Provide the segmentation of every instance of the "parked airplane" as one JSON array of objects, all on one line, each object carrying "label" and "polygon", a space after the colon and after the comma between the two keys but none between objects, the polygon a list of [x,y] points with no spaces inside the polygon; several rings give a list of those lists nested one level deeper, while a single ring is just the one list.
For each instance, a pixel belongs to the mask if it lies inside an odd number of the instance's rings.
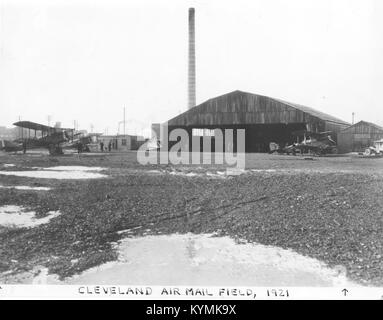
[{"label": "parked airplane", "polygon": [[77,133],[73,134],[73,138],[71,142],[63,144],[63,149],[76,149],[79,153],[82,152],[90,152],[98,147],[98,143],[97,143],[95,138],[103,134],[99,133],[94,133],[86,134],[79,132],[81,133]]},{"label": "parked airplane", "polygon": [[294,144],[294,149],[303,153],[311,152],[315,154],[330,154],[337,153],[337,145],[335,141],[331,137],[331,131],[322,132],[318,133],[305,131],[304,136],[304,140],[300,143]]},{"label": "parked airplane", "polygon": [[68,128],[62,128],[52,127],[28,121],[20,121],[13,124],[16,126],[25,129],[28,129],[28,134],[24,135],[24,130],[23,130],[20,138],[15,141],[22,144],[24,152],[28,149],[43,147],[48,149],[50,154],[53,155],[62,154],[62,144],[69,142],[74,139],[73,138],[74,129]]},{"label": "parked airplane", "polygon": [[318,133],[306,131],[297,131],[292,134],[298,137],[299,136],[303,136],[303,141],[291,144],[283,147],[273,142],[270,143],[270,153],[276,152],[281,153],[293,154],[300,153],[306,153],[311,152],[315,154],[324,154],[337,153],[337,146],[335,141],[331,137],[331,131],[322,132]]},{"label": "parked airplane", "polygon": [[[28,149],[47,148],[51,155],[56,155],[63,154],[63,149],[74,149],[80,152],[89,152],[92,146],[98,146],[94,138],[102,134],[98,133],[85,134],[82,132],[75,133],[75,130],[71,128],[64,128],[52,127],[28,121],[21,121],[14,123],[14,125],[23,129],[21,135],[21,137],[13,141],[5,140],[0,140],[0,150],[8,152],[15,152],[22,151],[25,153]],[[26,133],[24,129],[29,129]]]}]

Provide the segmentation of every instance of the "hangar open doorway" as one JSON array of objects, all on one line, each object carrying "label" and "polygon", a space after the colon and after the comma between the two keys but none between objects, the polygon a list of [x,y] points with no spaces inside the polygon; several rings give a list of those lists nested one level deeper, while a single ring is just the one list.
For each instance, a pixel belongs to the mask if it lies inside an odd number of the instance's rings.
[{"label": "hangar open doorway", "polygon": [[306,125],[303,123],[291,123],[287,124],[257,124],[246,126],[246,152],[270,152],[270,143],[273,142],[278,144],[282,147],[289,145],[297,141],[297,139],[301,140],[304,138],[299,136],[294,132],[302,131],[306,129]]},{"label": "hangar open doorway", "polygon": [[[191,127],[187,126],[168,127],[169,134],[174,129],[185,129],[188,133],[189,137],[193,137],[201,152],[203,151],[203,137],[209,137],[211,140],[211,151],[213,152],[220,149],[215,146],[216,143],[215,130],[220,129],[223,134],[223,147],[222,151],[228,151],[237,152],[237,130],[241,129],[245,129],[245,152],[249,153],[254,152],[270,152],[270,142],[278,143],[281,146],[290,145],[298,140],[302,141],[303,137],[296,136],[295,132],[299,131],[303,131],[307,128],[305,123],[297,123],[281,124],[264,124],[242,125],[209,126],[195,126]],[[225,141],[225,129],[229,129],[233,130],[233,142]],[[192,144],[190,140],[189,147],[189,151],[192,151]],[[169,147],[170,147],[177,142],[169,142]]]}]

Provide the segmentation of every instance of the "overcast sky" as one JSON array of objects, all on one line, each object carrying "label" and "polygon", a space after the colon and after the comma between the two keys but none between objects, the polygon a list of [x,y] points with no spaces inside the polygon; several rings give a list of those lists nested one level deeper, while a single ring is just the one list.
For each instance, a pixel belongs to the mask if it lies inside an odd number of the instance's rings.
[{"label": "overcast sky", "polygon": [[55,0],[26,2],[1,0],[0,46],[0,125],[11,126],[18,118],[47,124],[49,114],[53,123],[60,120],[65,127],[73,127],[73,121],[77,119],[80,129],[90,130],[90,124],[94,125],[94,131],[115,134],[125,106],[129,133],[140,133],[142,127],[148,127],[153,122],[164,122],[187,109],[187,30],[188,7],[193,6],[196,10],[197,105],[210,98],[236,90],[248,91],[310,106],[351,122],[351,113],[355,112],[356,121],[364,120],[383,125],[382,91],[383,77],[383,0],[274,0],[228,1],[218,0],[188,1],[184,0],[90,1],[59,1]]}]

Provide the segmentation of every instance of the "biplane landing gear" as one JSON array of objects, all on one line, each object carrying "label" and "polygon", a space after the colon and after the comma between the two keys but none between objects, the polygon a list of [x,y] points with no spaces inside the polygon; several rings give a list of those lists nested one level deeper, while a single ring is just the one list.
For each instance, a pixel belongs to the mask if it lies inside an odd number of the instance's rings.
[{"label": "biplane landing gear", "polygon": [[62,148],[58,145],[50,145],[49,148],[49,154],[52,155],[62,155],[63,153],[63,152]]}]

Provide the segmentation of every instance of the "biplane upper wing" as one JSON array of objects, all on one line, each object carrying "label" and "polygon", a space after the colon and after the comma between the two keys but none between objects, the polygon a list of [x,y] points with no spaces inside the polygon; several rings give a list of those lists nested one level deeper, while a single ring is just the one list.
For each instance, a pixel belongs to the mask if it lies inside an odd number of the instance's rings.
[{"label": "biplane upper wing", "polygon": [[325,132],[310,133],[310,137],[311,136],[319,138],[322,137],[326,137],[330,135],[333,132],[331,131],[323,131]]},{"label": "biplane upper wing", "polygon": [[28,121],[20,121],[13,124],[14,125],[23,128],[35,130],[42,131],[49,131],[55,129],[52,127],[48,126],[32,122]]},{"label": "biplane upper wing", "polygon": [[316,132],[314,132],[306,130],[297,130],[292,132],[292,135],[296,136],[300,136],[305,134],[306,135],[308,136],[319,137],[330,135],[332,132],[333,131]]},{"label": "biplane upper wing", "polygon": [[14,125],[23,128],[34,130],[47,132],[56,131],[74,131],[74,129],[70,128],[57,128],[29,121],[20,121],[13,124]]}]

